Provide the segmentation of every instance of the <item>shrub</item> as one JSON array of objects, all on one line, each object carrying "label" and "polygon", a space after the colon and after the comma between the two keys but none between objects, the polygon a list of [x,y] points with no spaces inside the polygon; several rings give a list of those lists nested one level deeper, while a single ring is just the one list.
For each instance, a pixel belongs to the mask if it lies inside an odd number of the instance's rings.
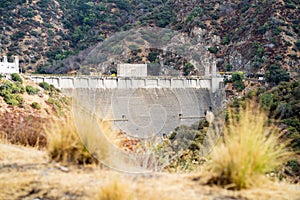
[{"label": "shrub", "polygon": [[184,74],[183,72],[184,76],[188,76],[194,69],[195,68],[194,65],[188,62],[184,67],[183,70]]},{"label": "shrub", "polygon": [[243,74],[240,72],[234,72],[232,75],[231,81],[232,81],[235,88],[239,91],[241,91],[245,89],[245,86],[243,82]]},{"label": "shrub", "polygon": [[39,86],[45,90],[51,91],[50,90],[51,88],[49,84],[45,82],[41,82],[40,84],[39,82]]},{"label": "shrub", "polygon": [[40,110],[41,108],[40,104],[37,102],[33,102],[31,105],[31,107],[35,109]]},{"label": "shrub", "polygon": [[18,84],[17,82],[13,88],[12,92],[14,93],[18,93],[23,94],[25,91],[25,89],[22,84],[18,82]]},{"label": "shrub", "polygon": [[11,77],[13,81],[18,82],[22,84],[23,82],[22,78],[21,77],[18,73],[15,73],[11,74]]},{"label": "shrub", "polygon": [[50,97],[47,101],[47,103],[52,104],[57,108],[61,108],[60,109],[62,108],[62,104],[60,103],[61,102],[55,99]]},{"label": "shrub", "polygon": [[23,97],[19,95],[16,95],[15,98],[18,102],[20,107],[22,107],[24,105],[25,101]]},{"label": "shrub", "polygon": [[211,47],[209,47],[208,50],[210,53],[216,54],[218,52],[218,48],[215,46]]},{"label": "shrub", "polygon": [[5,81],[0,87],[0,96],[6,96],[4,95],[9,94],[16,93],[14,94],[20,93],[24,93],[25,89],[24,88],[20,83],[14,84],[14,83],[9,81]]},{"label": "shrub", "polygon": [[48,153],[51,159],[58,162],[68,163],[81,164],[98,163],[97,159],[94,159],[83,144],[79,136],[73,119],[69,118],[61,122],[53,122],[50,126],[46,131],[48,140],[47,141],[47,147]]},{"label": "shrub", "polygon": [[292,153],[287,150],[287,142],[279,141],[280,133],[278,129],[273,126],[267,126],[266,120],[268,119],[266,114],[249,104],[248,104],[245,109],[240,111],[238,117],[234,117],[231,110],[229,113],[229,123],[224,132],[224,142],[221,143],[214,148],[211,157],[212,161],[210,166],[215,175],[210,181],[214,183],[234,189],[241,189],[250,187],[259,184],[265,173],[269,172],[282,165],[288,160]]},{"label": "shrub", "polygon": [[38,93],[39,91],[39,89],[32,86],[26,86],[26,91],[29,95],[33,95]]},{"label": "shrub", "polygon": [[187,23],[193,21],[196,17],[200,17],[200,19],[203,15],[203,9],[200,7],[195,7],[189,15],[187,16],[186,21]]},{"label": "shrub", "polygon": [[15,98],[15,95],[11,94],[7,94],[4,98],[5,102],[10,105],[13,106],[18,106],[19,105],[19,101]]},{"label": "shrub", "polygon": [[266,75],[266,80],[271,83],[273,83],[277,85],[281,82],[284,81],[289,81],[290,78],[288,73],[284,70],[280,68],[281,67],[277,65],[273,65],[267,70]]}]

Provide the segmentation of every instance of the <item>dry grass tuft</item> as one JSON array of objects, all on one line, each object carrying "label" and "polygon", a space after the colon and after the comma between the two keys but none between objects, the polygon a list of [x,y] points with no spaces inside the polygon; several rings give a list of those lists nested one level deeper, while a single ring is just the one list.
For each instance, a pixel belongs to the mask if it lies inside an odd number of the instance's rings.
[{"label": "dry grass tuft", "polygon": [[45,134],[42,129],[43,125],[42,124],[46,122],[46,118],[36,115],[25,112],[16,111],[12,112],[6,112],[0,114],[0,135],[1,139],[10,143],[14,144],[18,144],[26,146],[40,147],[41,148],[45,146],[47,141],[46,140]]},{"label": "dry grass tuft", "polygon": [[81,164],[87,164],[98,163],[97,159],[94,159],[83,144],[79,136],[73,119],[70,117],[65,119],[65,121],[61,122],[54,121],[51,125],[51,127],[46,129],[47,135],[47,147],[49,154],[50,158],[58,162],[68,163]]},{"label": "dry grass tuft", "polygon": [[280,140],[280,131],[274,126],[267,126],[267,115],[263,112],[252,105],[248,104],[245,109],[240,111],[238,117],[233,117],[232,112],[229,115],[229,125],[225,127],[224,134],[225,134],[224,141],[215,147],[211,155],[212,162],[210,166],[215,175],[210,182],[233,189],[238,189],[247,188],[259,184],[264,177],[265,173],[269,172],[285,163],[292,154],[287,148],[288,142],[284,142]]},{"label": "dry grass tuft", "polygon": [[105,185],[100,188],[100,191],[97,199],[102,200],[133,200],[134,198],[133,194],[130,188],[128,182],[126,185],[126,183],[115,180],[114,180]]}]

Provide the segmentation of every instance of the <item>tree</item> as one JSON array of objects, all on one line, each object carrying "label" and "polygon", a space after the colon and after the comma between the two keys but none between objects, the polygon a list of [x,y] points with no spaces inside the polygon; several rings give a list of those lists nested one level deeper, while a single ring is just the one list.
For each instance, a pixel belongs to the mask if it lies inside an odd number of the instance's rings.
[{"label": "tree", "polygon": [[266,79],[269,83],[273,83],[273,84],[277,85],[281,82],[283,81],[287,81],[288,82],[290,78],[288,73],[284,70],[280,68],[281,67],[277,65],[273,65],[267,70],[266,75]]},{"label": "tree", "polygon": [[234,87],[239,91],[243,91],[241,90],[245,89],[245,86],[243,82],[243,73],[239,72],[234,72],[232,75],[231,82],[232,80]]}]

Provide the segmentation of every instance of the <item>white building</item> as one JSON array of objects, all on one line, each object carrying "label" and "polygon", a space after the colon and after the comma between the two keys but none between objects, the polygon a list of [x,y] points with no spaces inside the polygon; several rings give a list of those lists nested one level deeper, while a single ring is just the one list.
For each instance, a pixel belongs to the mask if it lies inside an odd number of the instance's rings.
[{"label": "white building", "polygon": [[147,75],[147,64],[118,64],[117,67],[117,72],[119,77],[146,77]]},{"label": "white building", "polygon": [[19,60],[18,56],[15,56],[14,58],[14,62],[10,63],[9,61],[8,63],[7,56],[3,56],[3,60],[0,63],[0,74],[6,74],[19,73]]}]

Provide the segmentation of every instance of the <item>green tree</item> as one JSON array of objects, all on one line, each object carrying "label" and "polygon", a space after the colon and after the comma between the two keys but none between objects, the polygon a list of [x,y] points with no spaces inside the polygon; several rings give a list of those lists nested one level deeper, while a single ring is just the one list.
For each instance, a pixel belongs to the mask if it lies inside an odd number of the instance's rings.
[{"label": "green tree", "polygon": [[278,85],[280,82],[285,81],[289,81],[290,79],[289,74],[284,70],[280,68],[281,67],[277,65],[273,65],[267,70],[266,75],[266,80],[270,83],[274,83],[272,84]]},{"label": "green tree", "polygon": [[245,89],[245,86],[243,82],[243,73],[239,72],[234,72],[232,75],[231,82],[232,80],[234,87],[239,91],[243,91],[241,90]]}]

